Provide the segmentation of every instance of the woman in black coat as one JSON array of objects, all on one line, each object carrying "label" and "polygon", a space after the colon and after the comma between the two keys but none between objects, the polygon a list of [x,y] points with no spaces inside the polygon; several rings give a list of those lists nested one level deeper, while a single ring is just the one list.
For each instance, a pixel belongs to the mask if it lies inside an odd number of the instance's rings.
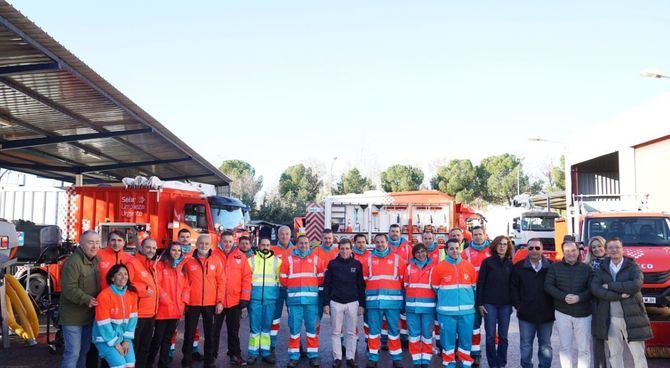
[{"label": "woman in black coat", "polygon": [[[484,260],[481,265],[478,278],[475,303],[484,321],[486,336],[486,352],[488,365],[493,368],[505,367],[507,363],[508,333],[510,318],[512,312],[510,284],[510,280],[513,268],[512,260],[513,254],[513,247],[512,242],[507,236],[498,236],[491,242],[490,249],[491,256]],[[498,344],[496,349],[495,339],[497,333],[498,339]]]}]

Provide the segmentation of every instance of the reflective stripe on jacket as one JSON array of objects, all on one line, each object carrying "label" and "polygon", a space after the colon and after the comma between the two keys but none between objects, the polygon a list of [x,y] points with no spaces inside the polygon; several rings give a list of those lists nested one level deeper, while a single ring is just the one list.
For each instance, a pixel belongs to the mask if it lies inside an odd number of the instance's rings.
[{"label": "reflective stripe on jacket", "polygon": [[402,309],[403,303],[402,281],[403,277],[403,271],[406,267],[405,263],[399,255],[392,252],[384,257],[377,257],[372,252],[363,265],[363,274],[366,281],[366,308],[371,309]]},{"label": "reflective stripe on jacket", "polygon": [[420,268],[412,262],[408,263],[403,276],[405,292],[405,311],[412,313],[434,313],[436,306],[436,296],[432,286],[432,275],[434,267],[437,263],[432,260],[422,268]]},{"label": "reflective stripe on jacket", "polygon": [[240,300],[244,300],[249,301],[251,296],[251,269],[245,254],[240,251],[238,247],[234,247],[227,255],[224,251],[217,247],[215,253],[221,258],[226,276],[226,287],[223,304],[225,308],[233,307],[239,304]]},{"label": "reflective stripe on jacket", "polygon": [[453,264],[448,261],[441,262],[433,268],[432,281],[432,285],[437,295],[437,313],[444,315],[464,315],[474,313],[475,296],[474,292],[476,273],[474,268],[471,263],[464,259],[461,259],[457,264]]},{"label": "reflective stripe on jacket", "polygon": [[318,288],[323,282],[325,265],[313,251],[305,257],[301,258],[293,252],[286,259],[282,261],[281,268],[280,279],[281,285],[287,288],[287,305],[301,305],[318,304]]},{"label": "reflective stripe on jacket", "polygon": [[187,305],[192,306],[212,306],[218,303],[223,303],[226,289],[226,276],[224,267],[221,258],[210,250],[206,258],[201,258],[198,252],[194,251],[193,256],[187,260],[184,266],[187,283],[189,290],[189,295]]},{"label": "reflective stripe on jacket", "polygon": [[183,268],[185,261],[180,262],[175,268],[169,262],[173,261],[168,259],[168,263],[164,261],[157,264],[157,273],[160,274],[159,283],[159,289],[160,293],[158,301],[158,311],[156,317],[157,320],[174,319],[180,319],[184,313],[184,307],[189,295],[189,292]]},{"label": "reflective stripe on jacket", "polygon": [[138,314],[140,318],[148,318],[155,317],[158,307],[159,290],[158,285],[159,283],[157,279],[160,275],[156,271],[156,262],[147,258],[143,255],[139,253],[132,257],[126,265],[128,269],[129,275],[133,275],[130,279],[132,284],[137,290],[137,295],[139,299]]},{"label": "reflective stripe on jacket", "polygon": [[132,341],[134,337],[138,317],[137,308],[137,295],[133,292],[126,290],[119,294],[111,287],[107,287],[97,297],[98,304],[95,309],[95,319],[92,332],[93,342],[98,343],[104,343],[108,346],[112,347],[125,341]]},{"label": "reflective stripe on jacket", "polygon": [[248,259],[251,268],[252,278],[251,300],[257,301],[262,303],[269,302],[274,303],[279,295],[279,277],[282,261],[272,253],[265,255],[261,252],[257,252]]}]

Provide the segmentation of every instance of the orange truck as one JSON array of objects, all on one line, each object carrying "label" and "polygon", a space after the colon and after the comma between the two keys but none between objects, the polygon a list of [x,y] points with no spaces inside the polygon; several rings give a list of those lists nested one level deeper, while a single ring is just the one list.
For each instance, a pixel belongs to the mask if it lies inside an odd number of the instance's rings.
[{"label": "orange truck", "polygon": [[[67,212],[64,232],[67,239],[78,240],[83,231],[94,230],[99,232],[103,241],[101,246],[106,247],[106,238],[111,231],[116,230],[123,232],[126,236],[126,251],[133,253],[144,238],[151,237],[157,240],[159,251],[167,247],[169,243],[178,239],[179,229],[188,229],[191,233],[191,241],[193,245],[199,234],[211,234],[213,244],[218,243],[218,234],[224,229],[232,229],[238,236],[249,234],[246,230],[249,220],[249,208],[237,199],[221,196],[208,196],[195,186],[177,182],[166,182],[160,188],[126,186],[122,184],[88,185],[71,187],[68,192]],[[30,268],[30,273],[25,266],[16,275],[25,285],[29,274],[28,291],[36,299],[42,297],[50,289],[55,292],[60,292],[60,265],[64,260],[63,256],[49,262],[38,260],[39,263],[49,263]]]}]

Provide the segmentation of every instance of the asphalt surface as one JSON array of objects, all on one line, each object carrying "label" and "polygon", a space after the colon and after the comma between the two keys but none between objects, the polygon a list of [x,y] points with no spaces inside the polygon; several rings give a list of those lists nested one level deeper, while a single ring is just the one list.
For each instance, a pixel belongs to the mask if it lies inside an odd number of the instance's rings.
[{"label": "asphalt surface", "polygon": [[[0,367],[55,367],[60,366],[61,354],[51,354],[45,344],[45,336],[41,334],[39,345],[32,347],[25,347],[20,340],[14,336],[11,340],[12,344],[9,350],[0,350]],[[333,362],[330,340],[330,320],[329,316],[324,316],[321,326],[320,345],[320,359],[322,367],[331,367]],[[509,332],[508,367],[519,367],[519,337],[517,319],[513,314]],[[278,361],[275,367],[285,367],[288,360],[287,352],[288,344],[288,330],[286,322],[286,310],[283,319],[276,352]],[[217,367],[231,367],[226,354],[227,348],[226,333],[221,333],[221,339]],[[244,358],[246,356],[246,350],[248,334],[248,317],[241,320],[240,336]],[[356,358],[358,367],[365,367],[366,361],[364,339],[360,338],[358,344]],[[553,356],[552,367],[560,367],[558,359],[558,349],[559,343],[556,328],[552,336]],[[177,352],[172,366],[180,367],[183,324],[179,326]],[[649,359],[648,363],[650,368],[670,367],[670,359]],[[392,363],[387,352],[382,352],[379,368],[392,367]],[[410,354],[405,350],[403,363],[403,367],[412,367]],[[433,359],[431,367],[441,367],[440,358],[437,354]],[[633,367],[630,355],[626,352],[625,367]],[[308,367],[307,358],[302,358],[299,367]],[[484,353],[481,367],[488,367]],[[194,367],[201,367],[202,363],[194,362]],[[258,362],[257,367],[269,367]],[[535,346],[534,355],[536,354],[537,346]],[[481,346],[483,353],[485,347]],[[482,340],[486,339],[483,334]],[[534,357],[535,364],[538,362]]]}]

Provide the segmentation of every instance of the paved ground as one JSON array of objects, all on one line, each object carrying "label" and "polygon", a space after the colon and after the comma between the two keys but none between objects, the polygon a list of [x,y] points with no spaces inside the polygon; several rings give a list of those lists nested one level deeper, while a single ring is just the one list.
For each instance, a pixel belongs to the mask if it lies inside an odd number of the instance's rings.
[{"label": "paved ground", "polygon": [[[44,343],[44,334],[38,346],[28,348],[23,346],[18,340],[12,338],[12,345],[8,351],[0,350],[0,367],[54,367],[59,365],[61,356],[50,354]],[[332,367],[332,352],[330,348],[331,344],[329,339],[330,325],[329,317],[323,317],[321,334],[322,338],[320,355],[322,367]],[[516,316],[513,315],[509,333],[510,344],[508,354],[508,367],[519,367],[519,339]],[[278,361],[277,367],[285,367],[287,360],[288,333],[285,316],[280,333],[277,351]],[[221,333],[221,347],[217,367],[231,367],[226,356],[226,333]],[[244,318],[241,324],[241,340],[245,357],[246,352],[248,325],[248,319]],[[359,339],[357,361],[359,367],[365,367],[365,348],[363,339]],[[655,359],[649,361],[649,367],[670,367],[670,359]],[[554,348],[554,356],[552,367],[559,367],[557,354],[558,340],[555,329],[552,341]],[[386,368],[392,365],[387,353],[383,353],[380,367]],[[405,351],[403,363],[405,367],[411,367],[411,359]],[[440,367],[439,356],[434,356],[432,367]],[[181,356],[179,351],[172,366],[178,367]],[[627,357],[625,366],[632,367],[632,361]],[[301,361],[300,367],[308,367],[307,360]],[[181,327],[177,347],[181,347]],[[484,357],[482,367],[488,367]],[[202,364],[195,364],[194,367],[198,367]]]}]

